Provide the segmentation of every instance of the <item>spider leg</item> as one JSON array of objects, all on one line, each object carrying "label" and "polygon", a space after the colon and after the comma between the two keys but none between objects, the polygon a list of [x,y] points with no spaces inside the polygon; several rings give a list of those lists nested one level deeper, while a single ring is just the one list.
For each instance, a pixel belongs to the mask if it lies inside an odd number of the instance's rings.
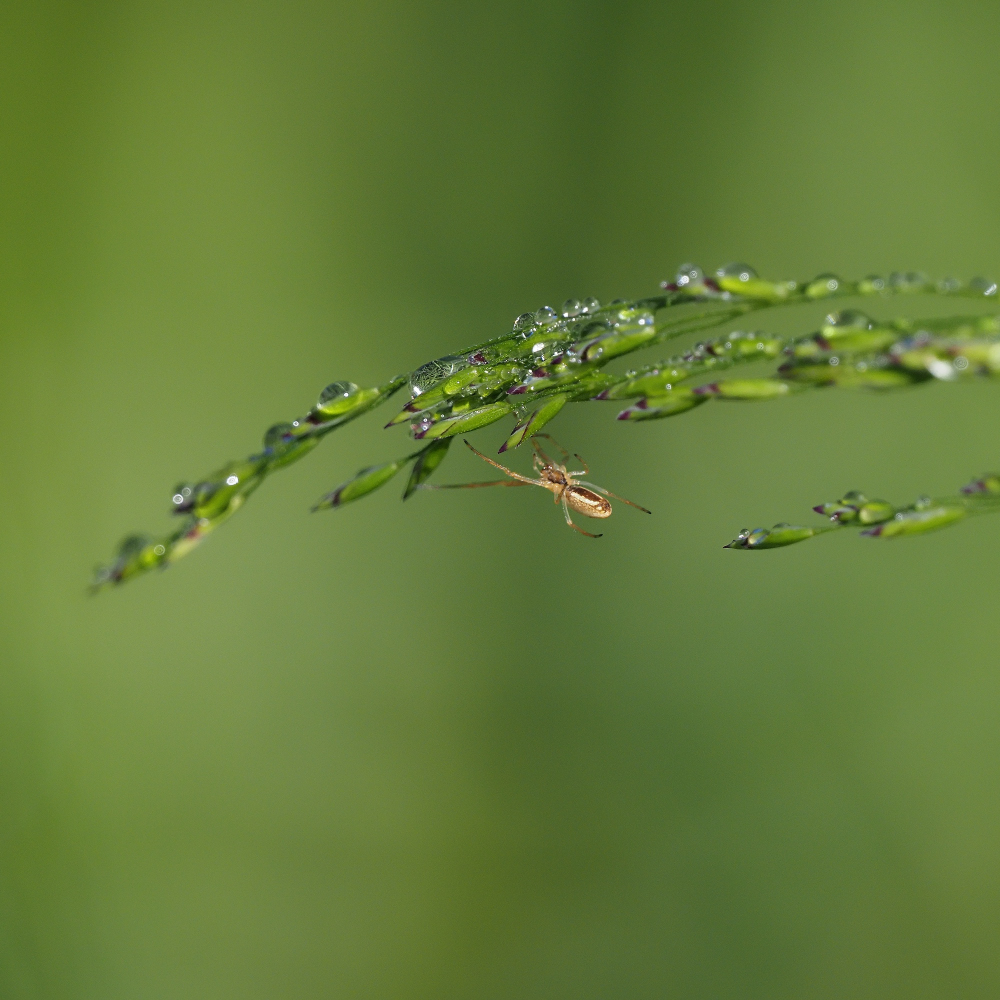
[{"label": "spider leg", "polygon": [[578,480],[579,484],[595,490],[602,494],[624,502],[629,505],[646,513],[652,513],[649,510],[635,503],[613,493],[595,484],[582,480]]},{"label": "spider leg", "polygon": [[516,473],[480,452],[465,439],[462,439],[468,448],[485,461],[504,472],[513,478],[527,484],[546,486],[543,482],[525,477]]},{"label": "spider leg", "polygon": [[570,457],[570,453],[561,445],[548,433],[541,433],[533,436],[532,441],[533,445],[540,450],[539,446],[535,445],[536,439],[540,437],[548,439],[551,443],[563,453],[564,459],[568,459]]},{"label": "spider leg", "polygon": [[463,484],[420,484],[415,488],[420,489],[456,489],[477,488],[498,486],[503,487],[517,487],[527,485],[534,485],[530,481],[526,482],[510,479],[505,480],[467,483]]},{"label": "spider leg", "polygon": [[564,490],[562,498],[562,504],[566,523],[577,532],[591,538],[599,538],[602,534],[592,534],[579,527],[572,521]]},{"label": "spider leg", "polygon": [[535,453],[533,457],[533,461],[538,461],[547,466],[551,466],[554,464],[547,454],[543,450],[534,435],[531,439],[531,443]]},{"label": "spider leg", "polygon": [[[589,466],[583,457],[579,453],[574,453],[574,457],[578,459],[582,463],[584,467],[581,474],[590,474]],[[577,475],[579,473],[573,473],[573,475]]]}]

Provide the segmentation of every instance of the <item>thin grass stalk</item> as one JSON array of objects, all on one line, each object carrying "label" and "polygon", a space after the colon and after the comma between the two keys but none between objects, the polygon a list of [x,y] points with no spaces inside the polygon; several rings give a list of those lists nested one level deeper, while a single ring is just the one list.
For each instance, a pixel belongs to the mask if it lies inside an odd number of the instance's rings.
[{"label": "thin grass stalk", "polygon": [[[997,284],[984,279],[931,281],[914,272],[849,282],[828,273],[806,282],[764,280],[745,264],[730,264],[709,275],[687,264],[656,295],[629,301],[567,300],[559,310],[547,307],[519,316],[511,330],[367,389],[346,381],[330,383],[304,417],[269,428],[260,450],[244,460],[229,463],[200,480],[181,483],[172,494],[173,513],[181,520],[174,530],[158,537],[131,534],[122,542],[113,561],[95,571],[95,591],[177,561],[237,512],[270,475],[302,459],[327,435],[380,406],[407,387],[408,400],[386,427],[407,424],[420,449],[362,470],[316,502],[314,510],[335,509],[375,492],[407,467],[412,468],[402,499],[412,496],[445,460],[450,440],[510,417],[515,422],[500,451],[517,449],[560,414],[570,402],[620,400],[629,404],[617,414],[620,421],[642,422],[676,416],[711,401],[736,402],[767,401],[826,387],[887,391],[928,382],[1000,375],[1000,316],[955,316],[915,322],[903,317],[886,323],[852,310],[832,310],[819,330],[789,339],[758,331],[731,331],[657,363],[616,374],[604,370],[609,363],[633,353],[785,306],[919,295],[987,301],[996,298]],[[986,487],[933,501],[877,508],[892,515],[868,522],[878,502],[842,500],[826,524],[810,528],[785,525],[745,531],[727,547],[751,550],[781,547],[855,523],[848,511],[855,509],[864,534],[885,538],[924,533],[974,515],[1000,509],[1000,498]],[[779,362],[770,374],[749,378],[714,378],[720,371],[761,362]]]}]

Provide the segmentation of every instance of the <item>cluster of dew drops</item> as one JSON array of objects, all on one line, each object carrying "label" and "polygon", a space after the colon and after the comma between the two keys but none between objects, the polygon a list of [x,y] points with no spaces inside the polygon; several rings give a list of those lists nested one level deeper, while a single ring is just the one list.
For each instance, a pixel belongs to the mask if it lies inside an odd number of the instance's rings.
[{"label": "cluster of dew drops", "polygon": [[[591,317],[603,308],[596,298],[591,297],[583,300],[567,299],[559,310],[547,305],[540,307],[536,311],[523,313],[516,318],[509,335],[519,340],[526,340],[543,333],[549,338],[563,333],[571,339],[576,325],[580,321]],[[467,355],[449,355],[424,364],[411,373],[408,380],[412,396],[418,396],[442,379],[471,365],[490,363],[484,348]],[[624,300],[616,300],[611,306],[625,305]]]},{"label": "cluster of dew drops", "polygon": [[[629,313],[629,303],[622,299],[615,299],[604,307],[594,296],[583,299],[568,298],[558,310],[546,304],[533,312],[522,313],[514,321],[510,334],[523,341],[543,333],[549,341],[563,333],[566,340],[574,340],[586,321],[601,313],[611,329],[621,322],[631,322],[640,325],[651,325],[654,321],[653,310],[644,310],[635,315]],[[444,378],[470,365],[488,363],[488,354],[478,351],[467,356],[449,355],[424,364],[412,372],[408,378],[411,395],[415,398]],[[686,263],[680,266],[673,282],[662,281],[661,286],[666,291],[685,291],[694,296],[727,299],[731,296],[724,290],[696,264]],[[743,263],[731,263],[718,268],[715,274],[717,278],[735,277],[742,281],[751,281],[759,276],[753,268]],[[838,280],[832,275],[824,275],[832,281],[830,291],[838,288]],[[614,315],[619,308],[622,315]]]},{"label": "cluster of dew drops", "polygon": [[[619,298],[604,306],[594,297],[582,299],[567,299],[559,310],[547,305],[518,316],[512,325],[511,336],[524,340],[543,334],[550,341],[562,334],[568,342],[578,335],[585,321],[600,313],[610,327],[616,326],[619,320],[635,322],[641,325],[653,322],[652,310],[638,316],[628,316],[629,303]],[[720,266],[710,276],[698,265],[688,262],[680,265],[673,279],[660,282],[664,292],[686,292],[691,298],[729,300],[733,294],[720,286],[719,279],[736,279],[742,283],[758,280],[758,272],[747,263],[733,262]],[[482,349],[467,355],[449,355],[423,365],[408,375],[409,387],[414,398],[444,378],[471,365],[491,363],[488,350]],[[930,279],[921,272],[892,272],[888,278],[872,274],[863,280],[869,292],[918,291],[932,286]],[[997,295],[997,282],[977,276],[966,285],[957,279],[947,278],[936,283],[936,290],[945,293],[960,291],[964,288],[987,297]],[[835,274],[826,272],[805,283],[807,287],[821,289],[825,295],[842,290],[844,280]],[[790,291],[799,287],[799,282],[789,281],[784,283]],[[614,314],[617,308],[622,310],[620,318]]]},{"label": "cluster of dew drops", "polygon": [[[972,278],[967,285],[957,278],[951,277],[940,280],[934,285],[926,274],[914,271],[906,272],[892,272],[887,278],[874,274],[867,276],[863,282],[871,292],[896,291],[915,291],[932,287],[943,293],[959,292],[966,288],[973,292],[987,297],[996,296],[998,291],[997,281],[979,276]],[[673,280],[661,282],[661,287],[669,291],[685,290],[696,294],[712,296],[724,294],[715,279],[734,278],[747,283],[759,277],[757,271],[748,264],[735,262],[718,267],[713,276],[707,276],[703,269],[692,263],[685,263],[679,267]],[[824,272],[805,285],[818,286],[831,293],[840,290],[844,280],[835,274]],[[791,290],[798,286],[798,282],[790,281],[785,283]]]}]

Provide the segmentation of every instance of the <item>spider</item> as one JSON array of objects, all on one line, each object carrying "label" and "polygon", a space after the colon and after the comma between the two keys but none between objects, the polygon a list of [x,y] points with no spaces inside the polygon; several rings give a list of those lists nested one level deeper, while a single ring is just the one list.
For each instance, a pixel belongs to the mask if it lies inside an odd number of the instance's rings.
[{"label": "spider", "polygon": [[579,454],[573,454],[585,468],[571,472],[566,465],[553,461],[543,450],[537,439],[544,436],[563,453],[566,462],[570,454],[547,434],[532,436],[533,456],[533,467],[539,478],[533,479],[520,475],[481,453],[468,440],[462,439],[467,447],[483,460],[504,472],[511,478],[497,481],[436,485],[422,484],[421,488],[432,489],[482,488],[496,486],[510,487],[536,485],[552,492],[556,503],[561,501],[566,522],[574,530],[590,538],[599,538],[602,534],[592,534],[575,525],[570,516],[570,508],[586,517],[603,519],[612,516],[612,506],[604,496],[620,500],[646,513],[650,511],[597,485],[574,478],[579,475],[589,474],[589,466]]}]

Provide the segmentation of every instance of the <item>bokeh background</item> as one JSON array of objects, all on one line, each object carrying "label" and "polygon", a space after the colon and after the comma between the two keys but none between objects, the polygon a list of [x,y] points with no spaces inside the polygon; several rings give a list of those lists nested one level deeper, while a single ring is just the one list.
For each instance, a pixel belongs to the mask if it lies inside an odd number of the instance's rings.
[{"label": "bokeh background", "polygon": [[[920,268],[933,275],[1000,274],[1000,27],[990,2],[534,3],[9,1],[0,6],[0,393],[3,515],[0,530],[0,994],[7,999],[200,1000],[299,998],[995,998],[1000,992],[1000,672],[997,654],[1000,526],[987,518],[920,540],[883,544],[845,535],[756,556],[721,549],[740,527],[810,517],[808,506],[854,487],[898,500],[947,491],[997,463],[997,385],[937,386],[890,398],[830,392],[760,406],[714,405],[660,424],[618,425],[611,404],[571,407],[552,429],[590,460],[596,480],[654,509],[653,519],[621,507],[599,543],[576,537],[535,490],[425,495],[400,506],[397,484],[350,509],[310,517],[307,506],[358,468],[399,454],[403,432],[383,432],[377,416],[353,425],[261,491],[243,513],[176,568],[89,599],[88,574],[130,529],[163,530],[172,485],[254,450],[265,427],[303,412],[331,379],[370,383],[506,329],[517,313],[569,297],[648,294],[682,261],[746,260],[775,278]],[[772,330],[806,332],[823,316],[821,307],[776,317]],[[455,452],[441,478],[482,477],[474,457]]]}]

